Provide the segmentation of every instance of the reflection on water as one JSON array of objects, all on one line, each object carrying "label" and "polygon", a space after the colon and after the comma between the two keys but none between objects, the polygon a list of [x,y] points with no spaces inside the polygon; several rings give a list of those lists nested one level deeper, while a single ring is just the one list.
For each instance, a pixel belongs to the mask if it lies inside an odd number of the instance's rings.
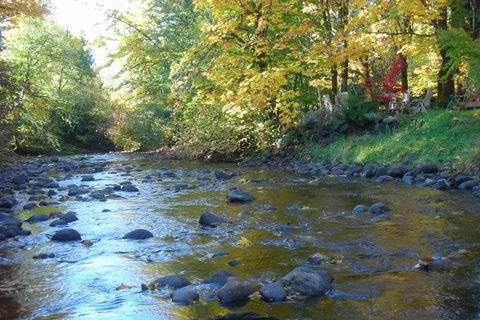
[{"label": "reflection on water", "polygon": [[[480,289],[478,261],[480,257],[478,228],[480,221],[478,202],[469,195],[455,192],[448,193],[396,185],[380,185],[362,181],[348,181],[328,179],[317,181],[273,170],[195,163],[160,163],[135,155],[102,155],[79,160],[86,168],[106,162],[105,170],[94,174],[96,181],[80,182],[80,172],[69,177],[59,176],[61,186],[84,183],[92,190],[129,180],[140,189],[140,195],[117,192],[122,198],[103,201],[77,201],[70,198],[59,207],[39,208],[19,215],[26,219],[33,213],[47,213],[53,211],[75,211],[80,219],[70,225],[94,243],[91,247],[78,243],[53,243],[48,238],[56,229],[48,226],[49,222],[28,226],[34,233],[17,241],[0,243],[0,319],[209,319],[229,311],[217,303],[213,289],[201,284],[201,280],[219,270],[228,269],[240,277],[262,284],[279,278],[304,261],[312,253],[319,252],[328,256],[331,262],[327,267],[335,279],[334,292],[324,299],[268,304],[256,296],[246,305],[234,311],[249,311],[288,319],[477,319]],[[142,292],[139,285],[168,274],[181,274],[190,279],[201,294],[200,302],[191,306],[179,306],[171,303],[168,290]],[[392,209],[391,220],[373,223],[367,214],[355,216],[349,212],[358,203],[368,205],[379,201],[387,203]],[[448,260],[443,270],[429,273],[411,270],[421,256],[447,257],[459,251],[463,253]],[[215,229],[201,229],[198,224],[199,215],[206,210],[226,215],[232,223]],[[236,185],[254,194],[256,201],[247,205],[233,205],[226,203],[225,196],[229,188]],[[141,241],[121,240],[124,234],[136,228],[148,229],[156,236],[152,239]],[[242,172],[240,177],[226,182],[216,180],[212,170],[216,167]],[[55,253],[55,258],[43,260],[31,259],[39,253]],[[171,168],[176,175],[154,176],[163,167]],[[231,268],[228,263],[233,261],[238,265]],[[60,191],[58,197],[65,195],[67,191]],[[26,195],[18,194],[19,198],[26,200]]]}]

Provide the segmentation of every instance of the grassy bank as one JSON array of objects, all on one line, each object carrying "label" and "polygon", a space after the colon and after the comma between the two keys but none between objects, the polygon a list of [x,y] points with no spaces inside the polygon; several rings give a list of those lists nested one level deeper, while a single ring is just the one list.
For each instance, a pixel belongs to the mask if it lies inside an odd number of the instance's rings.
[{"label": "grassy bank", "polygon": [[480,166],[480,111],[452,111],[431,111],[425,114],[404,116],[400,121],[398,128],[379,134],[367,133],[359,135],[339,137],[327,145],[321,145],[310,143],[305,146],[307,153],[317,161],[327,161],[349,163],[363,163],[376,162],[380,164],[407,163],[416,163],[429,161],[447,163],[457,169],[467,169]]}]

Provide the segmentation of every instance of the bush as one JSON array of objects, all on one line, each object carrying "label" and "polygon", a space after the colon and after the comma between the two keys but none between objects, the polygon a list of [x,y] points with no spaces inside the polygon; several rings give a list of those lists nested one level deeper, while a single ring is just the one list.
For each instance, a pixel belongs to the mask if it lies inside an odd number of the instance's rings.
[{"label": "bush", "polygon": [[341,122],[356,128],[365,128],[369,126],[373,123],[379,108],[379,104],[377,101],[370,99],[364,91],[359,86],[352,86],[345,101],[335,116]]}]

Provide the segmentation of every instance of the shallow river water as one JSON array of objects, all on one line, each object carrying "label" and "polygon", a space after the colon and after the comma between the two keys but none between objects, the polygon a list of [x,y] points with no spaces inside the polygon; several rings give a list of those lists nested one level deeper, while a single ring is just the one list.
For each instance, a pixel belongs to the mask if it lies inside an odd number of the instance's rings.
[{"label": "shallow river water", "polygon": [[[90,247],[80,243],[57,243],[48,239],[58,228],[49,226],[51,221],[23,225],[33,233],[14,241],[0,242],[0,319],[211,319],[229,312],[249,312],[289,319],[480,319],[480,201],[469,194],[454,191],[444,192],[395,184],[378,184],[364,180],[348,180],[327,177],[316,179],[279,170],[252,167],[242,168],[232,164],[209,164],[194,162],[161,162],[142,155],[110,154],[76,158],[82,167],[71,175],[50,173],[62,186],[86,184],[92,191],[129,180],[139,188],[139,193],[116,192],[121,198],[104,201],[92,200],[86,193],[83,200],[70,198],[53,207],[43,207],[17,213],[23,219],[41,213],[75,211],[79,219],[68,226],[81,232],[82,238],[94,242]],[[258,285],[277,280],[318,251],[330,258],[325,267],[334,278],[333,291],[323,298],[295,300],[275,304],[264,302],[257,293],[245,305],[230,309],[219,305],[212,288],[201,284],[202,280],[219,270],[227,270]],[[169,290],[141,291],[141,285],[161,276],[180,273],[191,281],[201,297],[197,304],[183,306],[172,303]],[[356,215],[350,212],[356,204],[370,205],[381,200],[391,208],[390,220],[376,221],[367,213]],[[225,196],[234,185],[254,194],[255,202],[241,205],[226,203]],[[202,228],[197,221],[205,210],[221,214],[229,218],[229,223],[215,228]],[[423,272],[412,268],[423,255],[440,259],[444,265],[439,271]],[[124,234],[138,227],[150,230],[155,237],[147,240],[122,240]],[[238,177],[225,181],[215,179],[214,169],[241,172]],[[102,167],[91,182],[80,182],[81,175],[94,167]],[[54,258],[39,260],[32,258],[40,253],[54,253]],[[19,191],[16,196],[25,203],[27,196]],[[58,199],[67,193],[60,188]]]}]

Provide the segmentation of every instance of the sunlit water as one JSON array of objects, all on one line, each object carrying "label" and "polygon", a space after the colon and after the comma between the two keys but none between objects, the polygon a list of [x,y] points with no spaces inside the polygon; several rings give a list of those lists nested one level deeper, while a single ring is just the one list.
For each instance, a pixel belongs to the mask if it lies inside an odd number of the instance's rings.
[{"label": "sunlit water", "polygon": [[[54,243],[48,238],[57,228],[49,227],[50,221],[24,227],[32,230],[32,235],[0,244],[0,319],[212,319],[217,315],[235,312],[251,311],[284,319],[478,319],[480,292],[480,223],[479,200],[466,193],[437,191],[394,184],[382,185],[365,181],[297,176],[279,170],[196,163],[154,161],[140,155],[102,155],[79,159],[84,164],[107,163],[105,170],[95,174],[94,182],[80,182],[81,170],[65,181],[60,175],[60,185],[85,184],[93,190],[124,181],[132,181],[140,190],[140,194],[117,192],[124,198],[105,201],[66,201],[59,207],[39,208],[19,214],[24,219],[35,213],[46,213],[54,211],[75,211],[80,219],[69,226],[81,232],[82,238],[93,241],[92,247],[78,243]],[[223,308],[217,301],[213,288],[201,284],[201,280],[222,269],[230,270],[238,276],[260,285],[280,278],[317,251],[328,256],[331,261],[326,267],[335,279],[333,292],[327,298],[269,304],[256,295],[244,306],[234,309]],[[192,306],[180,306],[171,302],[169,290],[141,292],[141,285],[161,276],[179,273],[191,280],[201,296],[200,301]],[[352,215],[351,208],[360,203],[368,205],[379,201],[387,203],[392,209],[390,221],[372,222],[370,214]],[[450,259],[442,271],[423,272],[412,269],[420,256],[443,257],[456,254],[460,249],[467,252]],[[224,200],[228,190],[235,185],[254,194],[256,201],[246,205],[231,205]],[[205,211],[220,213],[231,219],[229,224],[213,229],[200,228],[198,217]],[[136,228],[149,229],[155,238],[141,241],[121,240],[124,234]],[[215,167],[241,172],[240,177],[225,182],[216,180],[213,174]],[[176,177],[155,178],[150,182],[143,182],[144,177],[159,171],[163,166],[174,170]],[[34,260],[33,256],[44,252],[56,254],[54,259]],[[175,185],[187,183],[192,189],[175,192]],[[235,268],[228,265],[232,260],[240,262]],[[125,164],[134,167],[128,175]],[[18,194],[19,198],[26,199],[26,195]]]}]

